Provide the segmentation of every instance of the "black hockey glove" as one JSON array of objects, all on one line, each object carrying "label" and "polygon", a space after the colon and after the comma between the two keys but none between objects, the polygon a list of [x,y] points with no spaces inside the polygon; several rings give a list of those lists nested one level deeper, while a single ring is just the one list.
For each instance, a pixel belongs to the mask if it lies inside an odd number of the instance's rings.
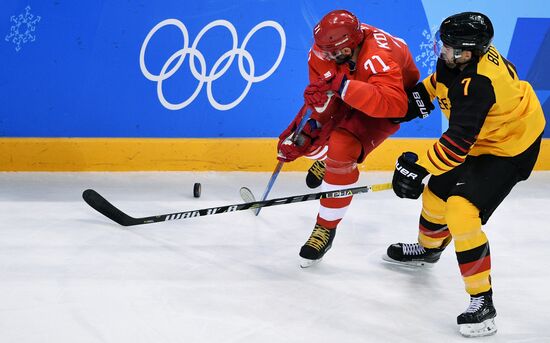
[{"label": "black hockey glove", "polygon": [[422,82],[421,82],[416,85],[407,93],[408,99],[408,108],[407,113],[404,117],[400,118],[392,118],[391,121],[396,124],[398,123],[407,122],[416,118],[426,118],[435,107],[430,99],[430,96]]},{"label": "black hockey glove", "polygon": [[401,198],[418,199],[423,191],[424,185],[422,181],[428,174],[427,170],[423,167],[417,164],[418,156],[412,152],[405,152],[398,158],[392,181],[393,190],[397,196]]}]

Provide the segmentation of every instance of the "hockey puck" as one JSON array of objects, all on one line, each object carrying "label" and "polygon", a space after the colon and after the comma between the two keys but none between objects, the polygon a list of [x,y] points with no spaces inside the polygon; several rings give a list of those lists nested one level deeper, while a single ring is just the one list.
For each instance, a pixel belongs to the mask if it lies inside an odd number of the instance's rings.
[{"label": "hockey puck", "polygon": [[195,198],[199,198],[201,195],[201,184],[199,183],[195,183],[194,186],[193,190],[193,194]]}]

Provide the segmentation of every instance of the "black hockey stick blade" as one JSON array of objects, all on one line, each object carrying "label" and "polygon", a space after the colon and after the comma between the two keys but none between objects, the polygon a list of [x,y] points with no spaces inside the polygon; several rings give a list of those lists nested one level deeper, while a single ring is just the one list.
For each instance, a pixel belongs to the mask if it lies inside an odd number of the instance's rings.
[{"label": "black hockey stick blade", "polygon": [[130,216],[120,210],[103,197],[93,189],[88,189],[83,192],[82,196],[85,202],[93,208],[110,219],[114,221],[123,226],[128,226],[142,224],[137,219]]},{"label": "black hockey stick blade", "polygon": [[123,226],[130,226],[154,223],[164,221],[177,220],[237,211],[260,208],[319,199],[324,198],[333,198],[353,195],[362,193],[373,192],[391,189],[391,183],[384,183],[338,190],[300,195],[278,198],[262,201],[257,201],[202,209],[171,213],[139,218],[135,218],[128,215],[116,207],[94,190],[90,189],[85,190],[82,196],[86,203],[105,216]]}]

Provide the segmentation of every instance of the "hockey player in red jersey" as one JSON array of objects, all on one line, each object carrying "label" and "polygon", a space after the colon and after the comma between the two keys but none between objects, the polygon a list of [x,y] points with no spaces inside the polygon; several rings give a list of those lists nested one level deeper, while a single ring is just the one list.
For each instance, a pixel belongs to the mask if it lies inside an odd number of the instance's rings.
[{"label": "hockey player in red jersey", "polygon": [[[368,154],[399,129],[398,118],[406,116],[408,105],[407,90],[415,86],[420,76],[406,43],[382,30],[360,22],[354,14],[344,10],[336,10],[326,14],[313,29],[314,43],[308,56],[310,84],[305,88],[304,95],[305,104],[314,111],[300,134],[300,139],[292,139],[301,117],[300,113],[279,137],[278,159],[287,163],[303,156],[317,160],[311,168],[306,181],[311,188],[321,185],[323,191],[352,187],[358,181],[359,175],[357,164],[363,162]],[[331,247],[337,227],[351,202],[352,196],[322,199],[313,232],[301,249],[302,267],[307,267],[320,260]]]}]

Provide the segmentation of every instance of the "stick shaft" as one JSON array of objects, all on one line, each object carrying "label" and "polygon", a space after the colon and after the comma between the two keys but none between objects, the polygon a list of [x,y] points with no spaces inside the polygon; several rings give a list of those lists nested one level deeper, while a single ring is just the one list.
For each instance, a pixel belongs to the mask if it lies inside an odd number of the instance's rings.
[{"label": "stick shaft", "polygon": [[[284,162],[283,161],[279,161],[274,170],[271,176],[267,186],[262,196],[261,201],[265,201],[267,198],[274,184],[276,179],[282,168],[284,164]],[[254,215],[258,216],[261,209],[261,207],[259,207],[255,210]]]},{"label": "stick shaft", "polygon": [[[284,161],[279,161],[274,170],[271,176],[267,186],[260,201],[265,201],[267,198],[284,164]],[[310,118],[312,111],[306,107],[305,103],[301,108],[299,113],[304,113],[293,137],[293,141],[295,141],[304,127],[308,119]],[[254,215],[258,216],[261,210],[261,206],[255,210]]]}]

